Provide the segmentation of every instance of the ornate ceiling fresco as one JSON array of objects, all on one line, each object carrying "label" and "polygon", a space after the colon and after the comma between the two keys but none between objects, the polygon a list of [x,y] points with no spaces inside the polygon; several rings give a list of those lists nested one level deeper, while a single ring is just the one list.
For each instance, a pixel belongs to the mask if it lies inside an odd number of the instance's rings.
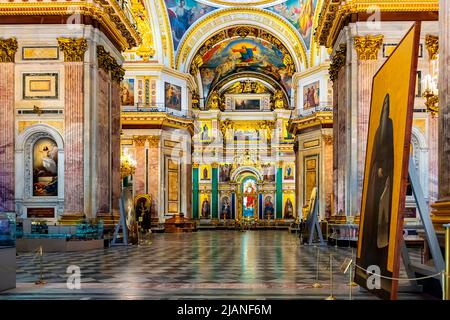
[{"label": "ornate ceiling fresco", "polygon": [[200,73],[202,84],[204,97],[207,97],[211,90],[224,79],[231,75],[240,74],[251,74],[262,73],[271,78],[281,85],[285,92],[291,92],[292,76],[296,70],[291,56],[289,52],[279,40],[269,33],[260,29],[248,26],[239,26],[224,30],[207,40],[197,53],[191,66],[191,74],[196,75]]},{"label": "ornate ceiling fresco", "polygon": [[233,6],[259,7],[277,14],[294,26],[301,36],[307,51],[311,46],[311,38],[316,10],[319,0],[254,0],[241,1],[235,0],[164,0],[166,5],[167,11],[171,26],[174,49],[177,50],[180,42],[185,34],[193,24],[204,16],[218,9]]}]

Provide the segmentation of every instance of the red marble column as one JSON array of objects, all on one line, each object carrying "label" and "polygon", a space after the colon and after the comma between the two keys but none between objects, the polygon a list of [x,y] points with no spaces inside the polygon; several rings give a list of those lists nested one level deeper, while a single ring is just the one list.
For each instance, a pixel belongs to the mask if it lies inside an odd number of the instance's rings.
[{"label": "red marble column", "polygon": [[428,186],[429,190],[429,201],[430,205],[434,203],[438,198],[438,135],[438,116],[430,114],[429,119],[429,126],[428,124],[429,131],[428,135],[429,157],[429,182]]},{"label": "red marble column", "polygon": [[84,120],[84,97],[83,62],[65,62],[65,110],[64,114],[65,118],[64,180],[64,187],[65,207],[64,214],[84,214],[84,159],[83,155],[84,145],[84,130],[83,126]]},{"label": "red marble column", "polygon": [[121,152],[120,139],[121,132],[120,115],[121,110],[120,97],[120,85],[117,81],[113,81],[112,85],[111,98],[111,135],[111,157],[112,177],[111,175],[112,183],[112,209],[113,213],[119,213],[119,201],[121,194],[121,188],[120,165],[120,156]]},{"label": "red marble column", "polygon": [[97,202],[96,213],[110,213],[111,190],[110,181],[111,168],[110,139],[110,129],[109,125],[110,121],[109,107],[110,97],[110,76],[103,69],[99,69],[98,74],[98,86],[96,111],[97,113],[96,148],[97,155],[96,159],[97,173],[97,182],[95,187]]},{"label": "red marble column", "polygon": [[0,130],[0,212],[14,212],[15,210],[14,198],[15,190],[15,181],[14,177],[15,173],[14,162],[14,147],[15,141],[14,137],[15,133],[15,116],[14,103],[15,99],[14,88],[14,63],[10,62],[0,62],[0,123],[2,124]]},{"label": "red marble column", "polygon": [[147,138],[149,143],[148,156],[148,192],[152,198],[152,217],[154,218],[158,217],[160,204],[159,201],[160,178],[159,174],[160,168],[160,136],[151,136]]}]

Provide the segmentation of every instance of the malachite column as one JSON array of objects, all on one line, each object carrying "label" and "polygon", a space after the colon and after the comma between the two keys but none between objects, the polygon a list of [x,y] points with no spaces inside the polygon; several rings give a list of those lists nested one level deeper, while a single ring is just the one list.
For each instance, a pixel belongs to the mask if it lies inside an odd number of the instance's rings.
[{"label": "malachite column", "polygon": [[282,165],[281,163],[278,169],[277,168],[276,185],[276,219],[281,219],[282,217],[282,209],[283,203],[282,205],[283,195],[282,188],[283,170]]},{"label": "malachite column", "polygon": [[192,181],[193,190],[192,195],[193,199],[192,200],[192,215],[193,219],[198,219],[199,217],[199,170],[198,165],[193,164],[193,168]]},{"label": "malachite column", "polygon": [[218,219],[218,165],[214,164],[212,166],[212,196],[211,205],[212,219]]}]

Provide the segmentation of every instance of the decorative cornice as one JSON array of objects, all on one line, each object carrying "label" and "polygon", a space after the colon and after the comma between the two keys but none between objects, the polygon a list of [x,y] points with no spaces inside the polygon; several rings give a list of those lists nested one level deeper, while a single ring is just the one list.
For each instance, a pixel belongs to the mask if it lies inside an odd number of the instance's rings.
[{"label": "decorative cornice", "polygon": [[140,36],[133,24],[134,22],[127,16],[125,12],[115,0],[95,0],[93,1],[60,1],[42,2],[38,1],[16,2],[0,3],[0,16],[55,16],[68,17],[74,15],[86,16],[96,20],[105,28],[119,47],[123,50],[137,46],[141,41]]},{"label": "decorative cornice", "polygon": [[[427,12],[439,12],[439,0],[423,0],[419,1],[409,0],[350,0],[325,0],[321,11],[317,27],[314,34],[314,38],[319,45],[323,45],[329,48],[333,47],[341,29],[349,20],[349,16],[366,15],[373,13],[375,7],[382,13],[404,13],[414,12],[418,13]],[[414,20],[413,16],[410,20]]]},{"label": "decorative cornice", "polygon": [[15,62],[15,55],[18,48],[18,44],[16,38],[12,38],[4,39],[0,39],[0,62]]},{"label": "decorative cornice", "polygon": [[193,162],[192,165],[193,170],[194,169],[198,169],[200,165],[199,164],[198,162]]},{"label": "decorative cornice", "polygon": [[358,54],[358,58],[361,60],[377,60],[379,51],[383,43],[384,35],[371,36],[370,34],[365,36],[354,36],[354,42],[355,48]]},{"label": "decorative cornice", "polygon": [[436,60],[439,52],[439,38],[440,37],[429,34],[427,34],[425,40],[426,49],[428,50],[430,60]]},{"label": "decorative cornice", "polygon": [[59,47],[64,53],[64,62],[84,62],[84,55],[87,49],[87,43],[86,39],[82,38],[77,39],[75,38],[66,38],[61,37],[57,38]]},{"label": "decorative cornice", "polygon": [[292,133],[294,136],[300,133],[300,131],[309,128],[319,126],[323,127],[324,126],[333,126],[333,111],[322,111],[313,114],[313,115],[296,119],[290,121],[288,131]]},{"label": "decorative cornice", "polygon": [[330,79],[331,81],[335,81],[337,79],[339,70],[345,65],[346,61],[347,46],[345,44],[341,44],[339,48],[334,55],[331,60],[332,61],[330,65],[329,70]]},{"label": "decorative cornice", "polygon": [[140,127],[148,125],[149,127],[156,128],[160,128],[167,127],[180,129],[187,130],[192,136],[194,133],[194,127],[193,120],[188,118],[180,117],[163,112],[121,112],[121,119],[122,127],[127,126],[138,126]]},{"label": "decorative cornice", "polygon": [[125,73],[125,71],[109,53],[105,50],[103,46],[99,45],[97,47],[97,55],[98,67],[103,70],[107,73],[111,72],[111,79],[114,81],[119,82],[123,80]]}]

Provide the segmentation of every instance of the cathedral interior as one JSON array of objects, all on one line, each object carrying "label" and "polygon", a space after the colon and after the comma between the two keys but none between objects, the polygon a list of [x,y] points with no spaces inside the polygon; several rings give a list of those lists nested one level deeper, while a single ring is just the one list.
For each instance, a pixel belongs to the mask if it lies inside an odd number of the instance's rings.
[{"label": "cathedral interior", "polygon": [[[445,0],[351,0],[85,0],[74,3],[69,0],[0,0],[0,171],[0,214],[11,218],[0,225],[0,252],[7,253],[7,226],[15,226],[14,257],[1,259],[13,263],[14,284],[0,285],[0,299],[63,299],[72,293],[65,288],[67,260],[81,267],[84,296],[121,299],[135,298],[154,299],[177,296],[183,298],[292,298],[321,299],[328,295],[328,288],[312,289],[315,273],[316,246],[305,246],[301,227],[313,209],[324,244],[323,257],[333,254],[340,264],[357,249],[362,207],[373,84],[376,73],[395,52],[415,21],[421,21],[411,118],[410,161],[420,183],[405,182],[403,239],[413,258],[427,265],[443,265],[434,252],[445,252],[445,225],[450,223],[450,110],[449,103],[450,2]],[[47,284],[34,289],[40,271],[33,258],[37,247],[46,258],[43,269]],[[336,296],[348,297],[347,276],[336,271]],[[416,293],[399,293],[398,299],[422,299],[436,296],[435,291]],[[112,285],[121,281],[132,286],[145,275],[145,286],[124,292]],[[134,257],[125,271],[109,261]],[[375,299],[368,292],[354,289],[355,299]],[[415,272],[430,277],[430,283],[441,283],[440,275]],[[0,284],[7,283],[8,272],[0,272]],[[398,274],[412,277],[403,265]],[[423,195],[420,209],[417,199],[418,187]],[[187,268],[176,272],[171,269],[182,263]],[[114,245],[117,241],[130,242],[127,247]],[[121,278],[103,270],[105,264]],[[195,286],[191,292],[185,284]],[[398,100],[392,99],[391,109]]]}]

